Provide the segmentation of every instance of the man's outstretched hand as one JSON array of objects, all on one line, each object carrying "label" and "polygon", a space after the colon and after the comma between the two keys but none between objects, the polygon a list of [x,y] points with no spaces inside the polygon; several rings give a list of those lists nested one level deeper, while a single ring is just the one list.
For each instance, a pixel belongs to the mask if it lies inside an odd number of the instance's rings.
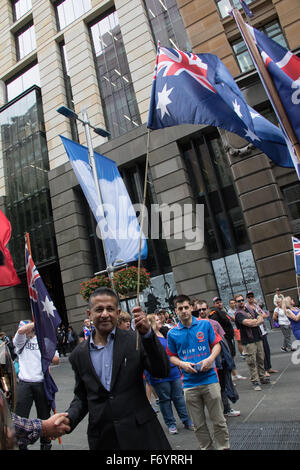
[{"label": "man's outstretched hand", "polygon": [[63,435],[71,429],[69,425],[70,423],[67,413],[57,413],[52,416],[46,420],[42,420],[42,435],[51,439],[55,439]]}]

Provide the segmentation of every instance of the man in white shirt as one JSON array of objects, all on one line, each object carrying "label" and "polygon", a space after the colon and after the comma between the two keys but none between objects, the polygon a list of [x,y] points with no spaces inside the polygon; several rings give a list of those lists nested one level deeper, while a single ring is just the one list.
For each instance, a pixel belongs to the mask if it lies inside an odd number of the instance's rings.
[{"label": "man in white shirt", "polygon": [[[39,348],[37,339],[34,328],[34,323],[28,320],[20,322],[19,327],[13,341],[16,353],[19,359],[19,374],[18,393],[15,414],[28,419],[33,402],[35,403],[38,419],[45,420],[49,418],[51,409],[46,397],[43,383],[44,377],[42,370],[41,355]],[[51,450],[51,440],[42,436],[40,440],[41,444],[41,450]],[[56,366],[59,362],[58,354],[54,356],[52,363]],[[27,450],[27,446],[19,443],[20,450]]]}]

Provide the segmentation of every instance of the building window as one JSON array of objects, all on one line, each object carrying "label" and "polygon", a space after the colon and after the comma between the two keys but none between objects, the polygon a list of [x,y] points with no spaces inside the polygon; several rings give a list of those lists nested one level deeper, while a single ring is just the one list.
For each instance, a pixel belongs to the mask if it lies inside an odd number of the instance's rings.
[{"label": "building window", "polygon": [[[225,18],[229,16],[229,12],[232,8],[231,3],[230,5],[230,0],[217,0],[217,5],[220,15],[222,19]],[[241,3],[240,5],[240,0],[231,0],[234,7],[240,9],[242,8]],[[247,5],[250,5],[255,0],[244,0]]]},{"label": "building window", "polygon": [[58,22],[58,28],[60,31],[91,9],[91,0],[61,0],[63,1],[56,2],[55,5]]},{"label": "building window", "polygon": [[116,10],[98,21],[90,27],[95,57],[96,67],[98,75],[99,85],[107,128],[110,132],[113,138],[123,134],[139,126],[141,122],[134,90],[132,82],[118,18]]},{"label": "building window", "polygon": [[40,86],[40,78],[39,74],[38,63],[25,70],[22,74],[21,74],[14,78],[10,81],[6,83],[7,100],[9,101],[13,99],[25,91],[29,88],[34,85]]},{"label": "building window", "polygon": [[36,41],[35,34],[34,25],[31,23],[24,28],[16,34],[17,57],[18,61],[22,59],[31,52],[36,49]]},{"label": "building window", "polygon": [[24,233],[29,231],[35,261],[41,263],[48,262],[56,257],[54,232],[49,191],[48,175],[49,165],[46,139],[44,129],[41,95],[39,88],[34,87],[25,94],[0,109],[1,117],[1,128],[2,148],[6,194],[6,210],[12,225],[12,236],[10,242],[11,252],[13,256],[16,270],[24,269]]},{"label": "building window", "polygon": [[156,43],[160,42],[162,46],[174,48],[186,51],[191,51],[191,46],[188,40],[185,28],[178,8],[176,0],[144,0],[145,7],[148,15],[154,38]]},{"label": "building window", "polygon": [[289,218],[292,226],[292,231],[295,236],[299,238],[300,236],[300,186],[299,182],[298,182],[291,185],[281,188],[283,194],[284,200],[286,204]]},{"label": "building window", "polygon": [[[244,40],[240,40],[232,44],[233,51],[239,66],[242,73],[254,69],[254,65]],[[282,46],[288,48],[288,46],[285,39],[278,20],[273,22],[268,24],[261,28],[260,29],[262,32]]]},{"label": "building window", "polygon": [[249,248],[249,242],[242,211],[240,207],[234,186],[229,165],[222,144],[221,140],[218,136],[212,137],[201,136],[184,145],[182,148],[183,155],[197,202],[204,205],[205,229],[205,244],[212,259],[226,256]]},{"label": "building window", "polygon": [[20,19],[24,14],[31,10],[32,6],[32,1],[30,0],[14,0],[12,1],[13,11],[13,15],[14,21],[16,21]]}]

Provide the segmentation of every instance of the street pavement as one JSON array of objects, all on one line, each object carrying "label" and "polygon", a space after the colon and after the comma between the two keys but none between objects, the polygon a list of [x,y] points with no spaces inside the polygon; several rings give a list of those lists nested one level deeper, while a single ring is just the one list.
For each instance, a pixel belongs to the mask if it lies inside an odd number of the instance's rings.
[{"label": "street pavement", "polygon": [[[282,343],[282,335],[281,331],[274,329],[267,334],[271,352],[272,367],[280,372],[271,375],[272,384],[262,386],[262,391],[254,391],[249,380],[248,368],[246,362],[237,354],[236,360],[237,370],[240,375],[248,377],[248,380],[239,380],[235,382],[239,395],[239,401],[231,406],[241,412],[240,416],[227,418],[232,450],[300,450],[300,408],[299,404],[300,384],[300,347],[297,353],[285,353],[280,350]],[[66,410],[73,397],[74,379],[73,372],[67,357],[62,357],[58,366],[51,367],[51,373],[59,390],[56,396],[56,402],[57,412]],[[159,412],[158,417],[168,437],[171,446],[174,451],[198,450],[198,443],[193,431],[185,430],[175,411],[174,414],[177,420],[178,434],[170,435]],[[87,428],[87,416],[71,434],[63,436],[60,441],[53,441],[53,450],[87,450],[88,446],[86,434]],[[33,450],[39,449],[39,442],[29,448]],[[32,409],[30,417],[36,417],[35,409]]]}]

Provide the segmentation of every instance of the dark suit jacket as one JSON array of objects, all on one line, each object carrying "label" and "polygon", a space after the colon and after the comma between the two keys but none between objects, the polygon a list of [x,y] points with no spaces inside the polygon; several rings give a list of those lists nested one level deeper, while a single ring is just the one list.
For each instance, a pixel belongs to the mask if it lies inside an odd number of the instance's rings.
[{"label": "dark suit jacket", "polygon": [[72,431],[88,412],[89,413],[88,436],[89,445],[91,450],[104,449],[103,444],[106,440],[105,431],[108,423],[112,424],[121,449],[126,450],[166,450],[170,449],[170,445],[146,396],[143,380],[143,372],[146,368],[154,377],[167,377],[169,373],[169,361],[165,351],[155,334],[146,339],[139,338],[139,349],[136,351],[136,332],[121,330],[117,328],[114,340],[112,376],[111,381],[111,390],[107,391],[103,386],[96,373],[90,357],[89,346],[89,340],[79,344],[72,353],[69,359],[75,374],[75,381],[74,397],[68,410]]}]

